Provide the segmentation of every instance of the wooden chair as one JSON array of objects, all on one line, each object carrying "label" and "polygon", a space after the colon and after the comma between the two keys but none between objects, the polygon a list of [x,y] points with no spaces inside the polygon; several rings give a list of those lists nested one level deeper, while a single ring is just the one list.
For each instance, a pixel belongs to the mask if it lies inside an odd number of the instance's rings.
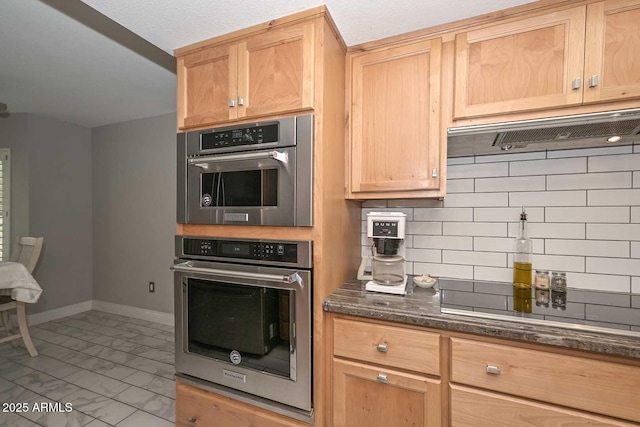
[{"label": "wooden chair", "polygon": [[[14,300],[9,296],[0,296],[0,311],[2,314],[2,320],[8,336],[4,338],[0,339],[0,343],[13,340],[21,337],[30,355],[34,357],[38,355],[29,333],[24,302]],[[42,249],[43,237],[22,237],[17,239],[12,252],[11,261],[20,263],[24,265],[31,275],[38,261]],[[10,327],[8,311],[12,309],[16,309],[19,329],[19,333],[13,334]]]}]

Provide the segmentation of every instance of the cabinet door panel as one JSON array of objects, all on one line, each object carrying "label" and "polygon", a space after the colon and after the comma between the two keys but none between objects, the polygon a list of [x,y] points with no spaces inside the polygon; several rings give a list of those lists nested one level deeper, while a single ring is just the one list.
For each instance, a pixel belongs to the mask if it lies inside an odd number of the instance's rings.
[{"label": "cabinet door panel", "polygon": [[[334,359],[334,403],[333,414],[335,427],[440,427],[440,381],[395,371],[375,368],[367,365]],[[379,375],[386,375],[386,384],[378,380]]]},{"label": "cabinet door panel", "polygon": [[602,427],[631,427],[636,424],[623,422],[585,413],[493,393],[456,386],[451,386],[451,427],[474,427],[481,426],[504,427],[575,427],[579,426]]},{"label": "cabinet door panel", "polygon": [[313,77],[315,26],[312,22],[304,25],[281,29],[253,37],[239,45],[238,82],[238,96],[244,99],[243,105],[239,105],[239,116],[246,117],[272,114],[313,107]]},{"label": "cabinet door panel", "polygon": [[237,83],[236,74],[237,46],[220,46],[207,49],[188,55],[179,61],[178,68],[178,102],[182,104],[178,106],[179,114],[183,111],[184,127],[192,127],[234,119],[236,115],[236,109],[229,106],[229,99],[235,97]]},{"label": "cabinet door panel", "polygon": [[351,192],[361,192],[408,191],[438,189],[440,176],[438,169],[439,161],[440,116],[441,40],[436,39],[400,47],[375,51],[354,57],[352,61],[351,128],[350,134],[351,150]]},{"label": "cabinet door panel", "polygon": [[[584,98],[585,102],[597,102],[628,99],[640,97],[640,16],[640,4],[635,0],[610,0],[592,4],[587,8],[586,62],[584,79],[586,83]],[[591,85],[588,84],[593,75],[599,79]]]},{"label": "cabinet door panel", "polygon": [[584,63],[584,30],[586,11],[585,7],[580,7],[459,34],[456,37],[456,51],[455,118],[462,118],[575,105],[582,103],[582,88],[572,89],[573,79],[582,78]]}]

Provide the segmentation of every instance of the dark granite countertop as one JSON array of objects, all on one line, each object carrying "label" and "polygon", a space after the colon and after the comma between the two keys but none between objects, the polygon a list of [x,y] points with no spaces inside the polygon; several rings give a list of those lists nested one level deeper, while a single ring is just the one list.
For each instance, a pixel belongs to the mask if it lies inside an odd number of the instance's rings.
[{"label": "dark granite countertop", "polygon": [[561,326],[553,322],[539,321],[534,325],[523,319],[508,319],[496,317],[479,317],[466,315],[441,313],[440,291],[437,284],[433,289],[414,288],[412,283],[407,296],[402,296],[369,292],[365,291],[365,282],[354,280],[344,284],[324,300],[323,307],[325,311],[330,312],[446,330],[536,343],[594,352],[617,356],[640,359],[640,336],[621,335],[614,330],[601,329],[594,331],[583,325],[566,324]]}]

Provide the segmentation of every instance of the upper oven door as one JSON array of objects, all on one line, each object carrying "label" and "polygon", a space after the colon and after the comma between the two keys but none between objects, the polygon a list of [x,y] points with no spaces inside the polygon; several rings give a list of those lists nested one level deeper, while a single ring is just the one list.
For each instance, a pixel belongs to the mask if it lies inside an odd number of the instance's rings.
[{"label": "upper oven door", "polygon": [[296,147],[289,147],[270,150],[196,157],[187,159],[187,207],[188,223],[295,226],[296,181],[295,177],[296,165]]}]

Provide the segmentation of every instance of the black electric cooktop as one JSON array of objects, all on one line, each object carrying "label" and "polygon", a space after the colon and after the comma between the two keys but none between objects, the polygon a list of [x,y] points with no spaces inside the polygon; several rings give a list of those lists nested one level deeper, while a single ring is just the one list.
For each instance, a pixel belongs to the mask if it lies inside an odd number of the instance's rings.
[{"label": "black electric cooktop", "polygon": [[436,285],[440,293],[441,311],[445,313],[523,321],[533,323],[556,323],[560,326],[585,330],[597,330],[604,328],[608,332],[640,336],[640,294],[621,293],[585,290],[568,288],[566,292],[556,292],[552,290],[541,290],[534,287],[530,290],[515,290],[511,283],[473,281],[449,279],[440,279]]}]

